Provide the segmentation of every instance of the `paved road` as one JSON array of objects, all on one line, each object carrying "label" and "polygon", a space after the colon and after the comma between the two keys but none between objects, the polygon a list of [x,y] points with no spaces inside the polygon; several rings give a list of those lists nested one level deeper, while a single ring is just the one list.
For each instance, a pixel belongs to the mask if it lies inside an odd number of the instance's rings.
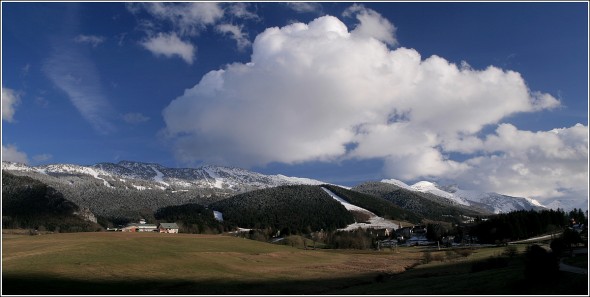
[{"label": "paved road", "polygon": [[[581,274],[588,274],[588,270],[583,268],[578,267],[569,265],[563,263],[563,259],[561,259],[559,269],[563,271]],[[575,254],[588,254],[588,249],[574,249],[573,252]]]},{"label": "paved road", "polygon": [[559,270],[569,272],[575,273],[582,274],[588,274],[588,270],[583,268],[578,267],[569,265],[563,263],[563,258],[560,262]]}]

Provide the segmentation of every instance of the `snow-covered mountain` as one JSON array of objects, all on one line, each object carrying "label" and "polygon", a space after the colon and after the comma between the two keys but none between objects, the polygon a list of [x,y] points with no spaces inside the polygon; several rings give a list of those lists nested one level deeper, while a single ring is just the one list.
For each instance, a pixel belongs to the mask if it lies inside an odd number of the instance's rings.
[{"label": "snow-covered mountain", "polygon": [[380,182],[392,184],[398,187],[413,191],[432,194],[449,200],[457,204],[482,208],[494,213],[505,213],[517,210],[542,209],[547,207],[532,198],[514,197],[491,192],[487,193],[460,189],[457,185],[441,186],[433,182],[423,181],[418,182],[410,186],[401,181],[393,179],[385,179]]},{"label": "snow-covered mountain", "polygon": [[38,166],[32,166],[2,161],[2,169],[14,175],[27,176],[45,183],[62,193],[64,197],[82,207],[88,208],[95,214],[107,217],[134,217],[146,212],[154,211],[161,207],[191,203],[197,203],[205,206],[234,195],[254,190],[286,185],[320,185],[325,183],[317,180],[279,175],[266,175],[242,169],[209,165],[196,168],[169,168],[158,164],[124,161],[117,163],[103,163],[87,166],[68,164],[57,164]]},{"label": "snow-covered mountain", "polygon": [[224,190],[231,192],[241,192],[247,190],[285,185],[320,185],[326,183],[318,180],[280,175],[266,175],[238,168],[207,165],[197,168],[169,168],[158,164],[124,161],[117,163],[100,163],[89,166],[84,166],[69,164],[55,164],[31,167],[26,165],[2,161],[2,170],[38,173],[48,175],[78,175],[92,177],[98,180],[106,187],[111,187],[123,185],[128,188],[135,188],[139,190],[151,189],[156,190],[187,190],[196,188],[203,189],[203,188]]}]

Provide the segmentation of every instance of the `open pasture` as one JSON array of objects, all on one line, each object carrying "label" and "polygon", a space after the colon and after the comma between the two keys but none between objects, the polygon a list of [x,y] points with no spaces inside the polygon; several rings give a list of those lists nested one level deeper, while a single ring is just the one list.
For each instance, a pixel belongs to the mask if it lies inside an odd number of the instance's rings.
[{"label": "open pasture", "polygon": [[422,253],[409,251],[395,253],[390,251],[375,252],[355,251],[306,250],[280,245],[276,245],[229,236],[209,235],[143,233],[68,233],[33,236],[23,235],[19,236],[11,235],[3,238],[3,293],[8,294],[190,294],[293,294],[320,293],[356,285],[372,283],[378,275],[399,273],[421,261]]},{"label": "open pasture", "polygon": [[505,265],[473,271],[474,263],[500,257],[506,252],[506,247],[491,247],[451,249],[440,249],[429,247],[402,247],[377,251],[303,249],[286,245],[277,245],[230,236],[181,234],[97,232],[93,233],[69,233],[38,235],[3,234],[2,249],[3,294],[112,294],[116,295],[149,294],[158,295],[181,294],[191,295],[230,294],[343,294],[400,295],[416,294],[423,295],[474,294],[587,294],[587,276],[563,272],[549,282],[528,282],[523,278],[524,264],[523,259],[524,245],[518,247],[516,255],[509,257]]}]

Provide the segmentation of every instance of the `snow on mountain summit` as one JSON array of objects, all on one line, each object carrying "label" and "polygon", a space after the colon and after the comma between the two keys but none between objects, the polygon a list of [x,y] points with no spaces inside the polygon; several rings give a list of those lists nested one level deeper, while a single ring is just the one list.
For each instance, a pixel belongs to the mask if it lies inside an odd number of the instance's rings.
[{"label": "snow on mountain summit", "polygon": [[504,213],[516,210],[522,210],[546,208],[536,200],[531,198],[513,197],[496,193],[490,193],[468,190],[462,190],[456,185],[441,186],[429,181],[420,181],[410,186],[400,181],[393,179],[385,179],[380,182],[392,184],[405,189],[413,191],[432,194],[449,200],[455,203],[468,206],[475,206],[486,209],[491,212],[496,213]]},{"label": "snow on mountain summit", "polygon": [[[208,165],[197,168],[170,168],[154,163],[147,163],[128,161],[121,161],[117,163],[100,163],[89,166],[84,166],[69,164],[56,164],[31,167],[26,165],[9,162],[2,162],[3,169],[11,171],[20,171],[37,172],[43,174],[56,174],[85,175],[100,180],[106,187],[113,187],[109,181],[125,182],[135,180],[135,184],[130,182],[128,186],[138,189],[182,190],[194,188],[204,188],[221,190],[231,192],[240,192],[255,189],[272,187],[284,185],[320,185],[326,183],[321,181],[306,178],[292,177],[281,175],[267,175],[238,168]],[[142,185],[137,184],[139,181]]]},{"label": "snow on mountain summit", "polygon": [[412,189],[410,186],[403,182],[395,179],[382,179],[381,182],[395,185],[402,188],[407,189]]}]

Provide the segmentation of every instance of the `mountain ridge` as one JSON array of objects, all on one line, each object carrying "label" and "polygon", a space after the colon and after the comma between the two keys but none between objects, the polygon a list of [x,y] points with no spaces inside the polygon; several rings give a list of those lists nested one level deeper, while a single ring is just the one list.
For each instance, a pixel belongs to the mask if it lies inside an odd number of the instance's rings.
[{"label": "mountain ridge", "polygon": [[[120,189],[144,191],[148,190],[169,192],[173,194],[180,192],[191,192],[198,191],[199,195],[209,196],[214,195],[225,197],[254,190],[287,185],[320,185],[329,183],[313,179],[298,177],[291,177],[280,174],[268,175],[235,167],[205,165],[195,168],[171,168],[155,163],[140,162],[124,160],[117,163],[103,162],[90,165],[62,164],[52,164],[36,166],[29,166],[24,164],[2,161],[2,169],[11,172],[24,172],[30,175],[47,176],[65,179],[69,176],[86,176],[103,186],[109,188],[114,191]],[[418,193],[427,193],[456,205],[483,210],[492,213],[508,212],[514,210],[547,208],[534,199],[519,197],[513,197],[496,193],[487,193],[463,190],[456,185],[440,186],[433,182],[423,181],[410,185],[396,179],[385,179],[380,181],[400,188]],[[75,180],[69,179],[70,184],[75,184]]]},{"label": "mountain ridge", "polygon": [[447,199],[452,202],[466,206],[474,206],[481,207],[493,213],[504,213],[516,210],[543,209],[547,208],[535,199],[524,197],[517,197],[491,192],[482,192],[470,190],[461,190],[457,184],[445,186],[441,186],[435,183],[426,181],[420,181],[410,186],[398,180],[392,179],[384,179],[380,182],[393,185],[411,191],[432,194]]}]

